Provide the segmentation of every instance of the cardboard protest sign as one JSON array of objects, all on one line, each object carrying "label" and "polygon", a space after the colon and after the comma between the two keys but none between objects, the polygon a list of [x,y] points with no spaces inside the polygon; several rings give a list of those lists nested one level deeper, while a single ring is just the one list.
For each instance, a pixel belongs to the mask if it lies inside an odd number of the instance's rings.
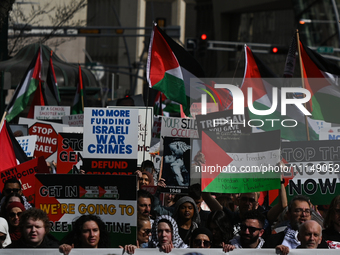
[{"label": "cardboard protest sign", "polygon": [[205,164],[201,163],[200,165],[195,166],[195,171],[201,173],[202,190],[208,192],[231,193],[241,193],[263,191],[280,188],[280,168],[275,168],[275,166],[280,160],[280,130],[260,133],[251,134],[235,133],[227,133],[222,136],[209,136],[204,132],[202,132],[202,152],[205,157]]},{"label": "cardboard protest sign", "polygon": [[[282,157],[287,161],[286,165],[291,171],[282,173],[286,180],[286,189],[288,201],[296,195],[304,195],[308,196],[313,204],[320,205],[328,205],[335,196],[339,194],[340,190],[340,140],[336,140],[332,141],[315,141],[283,142],[282,145]],[[272,191],[269,198],[272,204],[276,197]]]},{"label": "cardboard protest sign", "polygon": [[210,133],[218,136],[222,136],[226,133],[251,133],[251,126],[244,124],[249,120],[249,116],[248,111],[245,111],[245,115],[233,115],[233,110],[226,110],[224,111],[215,112],[204,115],[198,115],[196,116],[198,132],[201,139],[201,132],[203,131],[210,136]]},{"label": "cardboard protest sign", "polygon": [[37,140],[37,136],[36,135],[32,135],[30,136],[24,136],[16,137],[16,139],[20,145],[27,156],[28,157],[33,158],[35,149],[35,145]]},{"label": "cardboard protest sign", "polygon": [[134,244],[136,240],[137,203],[136,190],[137,183],[136,176],[114,176],[92,175],[66,175],[59,174],[55,175],[36,175],[36,185],[35,189],[36,195],[36,201],[35,206],[43,210],[48,214],[51,224],[51,233],[60,240],[71,230],[73,220],[82,215],[90,214],[99,216],[105,223],[109,232],[109,238],[111,247],[118,247],[118,245]]},{"label": "cardboard protest sign", "polygon": [[63,124],[75,127],[83,127],[84,123],[84,114],[75,114],[73,115],[63,116],[62,118],[62,122]]},{"label": "cardboard protest sign", "polygon": [[70,114],[70,107],[68,106],[36,106],[38,105],[34,106],[34,117],[35,119],[44,120],[61,120],[63,116],[71,115]]},{"label": "cardboard protest sign", "polygon": [[[190,142],[190,138],[164,137],[164,152],[162,174],[162,178],[164,179],[167,186],[167,189],[176,190],[176,192],[170,192],[173,193],[179,193],[177,189],[185,188],[190,185],[190,153],[191,147]],[[164,188],[162,191],[165,192]]]},{"label": "cardboard protest sign", "polygon": [[65,133],[61,132],[58,135],[57,167],[58,165],[57,172],[58,174],[79,173],[82,165],[83,138],[83,134],[75,133]]},{"label": "cardboard protest sign", "polygon": [[83,168],[87,173],[98,174],[131,174],[135,172],[137,167],[137,159],[138,147],[136,142],[138,138],[138,109],[122,108],[85,108],[84,119],[84,131],[83,154]]},{"label": "cardboard protest sign", "polygon": [[162,157],[163,153],[164,142],[163,139],[165,137],[173,137],[194,138],[198,138],[198,133],[196,121],[195,119],[187,118],[177,118],[161,116],[162,120],[161,132],[160,149],[160,154]]},{"label": "cardboard protest sign", "polygon": [[29,135],[37,135],[38,137],[36,143],[34,155],[37,157],[44,156],[47,161],[57,160],[57,154],[56,156],[57,146],[57,136],[58,132],[61,132],[63,127],[67,125],[62,124],[44,121],[25,118],[19,118],[19,124],[27,124],[29,128]]},{"label": "cardboard protest sign", "polygon": [[4,187],[4,182],[9,179],[14,178],[18,179],[21,183],[23,193],[26,197],[29,203],[34,203],[34,191],[35,177],[34,177],[36,173],[49,173],[47,165],[43,157],[39,157],[28,161],[21,164],[15,167],[1,171],[0,174],[1,181],[0,184],[0,190],[2,191]]}]

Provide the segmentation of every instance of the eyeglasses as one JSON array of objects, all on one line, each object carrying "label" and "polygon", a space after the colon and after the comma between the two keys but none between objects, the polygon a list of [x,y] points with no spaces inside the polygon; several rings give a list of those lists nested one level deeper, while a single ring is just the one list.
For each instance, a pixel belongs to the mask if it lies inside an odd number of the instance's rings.
[{"label": "eyeglasses", "polygon": [[16,216],[21,217],[19,216],[23,213],[21,212],[16,213],[14,212],[10,212],[9,214],[9,218],[10,216],[12,218]]},{"label": "eyeglasses", "polygon": [[2,235],[1,237],[0,235],[0,241],[4,241],[6,239],[6,235]]},{"label": "eyeglasses", "polygon": [[258,228],[250,226],[244,225],[246,224],[241,224],[240,227],[241,231],[246,231],[248,229],[250,233],[254,233],[254,232],[262,229],[263,228]]},{"label": "eyeglasses", "polygon": [[242,197],[239,199],[243,202],[248,202],[249,200],[249,203],[254,203],[257,201],[253,198],[246,197]]},{"label": "eyeglasses", "polygon": [[304,210],[301,208],[296,208],[294,211],[294,213],[299,214],[305,213],[306,215],[310,215],[311,214],[311,210],[310,209],[306,209]]},{"label": "eyeglasses", "polygon": [[143,231],[145,235],[149,235],[150,234],[152,230],[150,229],[144,229]]},{"label": "eyeglasses", "polygon": [[194,239],[194,244],[197,246],[201,246],[202,242],[203,242],[204,249],[205,248],[209,248],[211,245],[211,241],[198,239]]},{"label": "eyeglasses", "polygon": [[4,190],[6,191],[4,192],[9,193],[7,194],[14,192],[12,193],[16,193],[20,191],[20,189],[15,189],[17,188],[12,189],[8,188]]}]

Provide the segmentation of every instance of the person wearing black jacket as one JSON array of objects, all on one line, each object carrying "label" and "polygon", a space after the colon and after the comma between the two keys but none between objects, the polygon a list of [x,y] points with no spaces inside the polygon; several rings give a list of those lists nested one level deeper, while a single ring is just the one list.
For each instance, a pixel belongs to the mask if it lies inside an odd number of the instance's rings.
[{"label": "person wearing black jacket", "polygon": [[59,246],[58,241],[51,235],[49,235],[50,228],[50,224],[49,219],[46,213],[39,209],[35,208],[30,209],[25,211],[21,214],[19,226],[22,235],[21,238],[14,242],[5,248],[58,248]]}]

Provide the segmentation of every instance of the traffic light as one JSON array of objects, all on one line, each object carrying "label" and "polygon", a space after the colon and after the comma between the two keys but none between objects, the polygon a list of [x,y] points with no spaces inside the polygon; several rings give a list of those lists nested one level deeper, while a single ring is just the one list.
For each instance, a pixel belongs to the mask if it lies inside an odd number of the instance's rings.
[{"label": "traffic light", "polygon": [[198,44],[198,52],[199,56],[204,56],[207,50],[208,42],[207,44],[208,38],[208,37],[206,33],[201,33],[200,35],[199,33]]},{"label": "traffic light", "polygon": [[288,47],[280,46],[271,46],[269,50],[269,54],[287,54],[288,52]]}]

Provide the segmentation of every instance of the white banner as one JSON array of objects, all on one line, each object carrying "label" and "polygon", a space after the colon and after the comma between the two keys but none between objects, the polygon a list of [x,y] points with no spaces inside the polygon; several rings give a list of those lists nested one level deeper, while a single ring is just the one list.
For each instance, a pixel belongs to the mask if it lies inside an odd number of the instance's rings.
[{"label": "white banner", "polygon": [[[275,249],[237,249],[233,251],[228,253],[224,253],[221,249],[173,249],[172,252],[168,253],[170,255],[187,255],[191,254],[202,255],[224,255],[228,254],[235,255],[273,255],[277,254]],[[1,255],[44,255],[46,254],[51,255],[62,255],[57,249],[1,249]],[[339,251],[335,249],[334,250],[318,249],[293,249],[295,250],[290,250],[289,255],[315,255],[326,254],[332,255],[339,254]],[[151,248],[145,248],[143,249],[137,249],[134,255],[148,255],[165,254],[164,252],[160,252],[159,249]],[[125,254],[122,249],[95,249],[95,255],[103,255],[114,254],[118,255]],[[90,255],[94,254],[94,249],[72,249],[69,255]]]}]

